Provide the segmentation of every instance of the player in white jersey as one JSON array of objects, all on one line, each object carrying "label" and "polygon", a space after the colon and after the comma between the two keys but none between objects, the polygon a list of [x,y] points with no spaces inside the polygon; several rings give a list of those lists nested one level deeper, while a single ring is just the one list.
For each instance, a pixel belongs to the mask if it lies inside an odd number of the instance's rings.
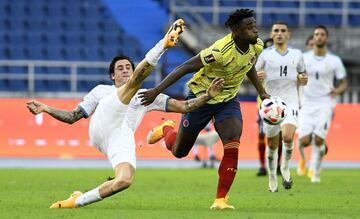
[{"label": "player in white jersey", "polygon": [[287,45],[290,34],[287,23],[277,22],[272,27],[270,35],[274,42],[274,46],[265,49],[261,54],[256,64],[256,69],[258,72],[258,77],[265,81],[265,89],[270,95],[279,97],[284,100],[288,108],[288,114],[284,121],[278,125],[269,125],[265,124],[265,132],[267,136],[267,140],[268,144],[266,150],[267,164],[267,168],[269,175],[269,192],[278,192],[276,168],[277,170],[277,162],[279,139],[279,133],[282,132],[283,146],[283,158],[281,162],[281,171],[284,189],[290,189],[292,186],[292,181],[289,169],[289,164],[293,149],[293,140],[297,124],[297,119],[299,107],[298,93],[297,89],[298,85],[306,85],[307,81],[307,75],[305,71],[305,67],[301,51]]},{"label": "player in white jersey", "polygon": [[98,85],[85,96],[83,101],[79,103],[75,110],[69,111],[54,108],[40,102],[33,100],[27,102],[28,109],[34,114],[38,114],[44,112],[61,121],[71,124],[78,121],[82,118],[86,118],[92,115],[90,123],[89,132],[90,138],[95,147],[105,154],[108,158],[115,171],[115,178],[103,183],[98,187],[83,194],[80,192],[74,192],[68,199],[51,204],[51,208],[74,208],[84,206],[103,199],[123,190],[129,187],[133,182],[136,165],[134,132],[143,117],[145,112],[153,110],[180,112],[187,112],[201,106],[221,91],[223,83],[223,79],[215,79],[205,94],[195,99],[187,101],[180,101],[172,99],[165,95],[160,95],[152,105],[146,107],[141,106],[137,97],[135,96],[144,79],[149,75],[159,59],[166,49],[175,46],[178,38],[184,27],[183,20],[177,20],[171,27],[164,39],[148,52],[145,59],[139,64],[135,70],[132,62],[127,56],[116,56],[112,61],[109,68],[110,79],[114,80],[115,86],[105,85]]},{"label": "player in white jersey", "polygon": [[[299,147],[302,160],[300,163],[305,168],[306,160],[305,162],[304,147],[310,145],[313,139],[316,147],[312,147],[314,151],[313,156],[314,161],[311,168],[314,170],[314,174],[311,178],[312,182],[316,183],[320,182],[320,175],[321,163],[326,150],[325,141],[330,125],[334,108],[336,104],[336,100],[335,97],[345,91],[347,87],[346,72],[344,65],[339,57],[329,52],[327,48],[328,40],[328,31],[325,26],[317,26],[314,30],[314,40],[315,44],[314,49],[304,53],[304,60],[307,71],[309,75],[309,81],[308,86],[304,87],[302,105],[299,121]],[[339,80],[339,85],[334,88],[334,79]]]}]

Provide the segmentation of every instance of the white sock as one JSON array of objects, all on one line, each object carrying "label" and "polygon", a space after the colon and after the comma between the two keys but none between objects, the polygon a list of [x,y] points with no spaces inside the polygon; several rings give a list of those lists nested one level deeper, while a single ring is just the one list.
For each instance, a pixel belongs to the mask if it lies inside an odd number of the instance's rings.
[{"label": "white sock", "polygon": [[300,139],[298,144],[300,155],[302,160],[306,160],[306,159],[305,150],[304,152],[305,147],[300,143]]},{"label": "white sock", "polygon": [[316,146],[318,149],[316,158],[314,164],[314,171],[315,175],[319,175],[321,170],[321,166],[322,160],[324,156],[325,152],[325,146],[326,148],[325,144],[320,145],[322,146]]},{"label": "white sock", "polygon": [[193,152],[194,156],[198,155],[198,145],[195,144],[193,148]]},{"label": "white sock", "polygon": [[146,54],[145,58],[147,62],[153,66],[156,66],[158,62],[161,57],[162,54],[166,51],[163,46],[164,44],[164,40],[162,39]]},{"label": "white sock", "polygon": [[282,141],[282,147],[283,157],[282,162],[281,164],[282,168],[288,169],[289,167],[289,165],[291,158],[293,150],[293,142],[289,143],[284,143],[286,142]]},{"label": "white sock", "polygon": [[318,154],[318,150],[319,150],[317,146],[316,147],[315,142],[313,139],[311,146],[312,151],[311,156],[310,165],[309,169],[314,170],[315,166],[315,161]]},{"label": "white sock", "polygon": [[268,145],[266,148],[266,157],[267,167],[269,174],[273,175],[274,174],[276,175],[278,155],[278,149],[271,149]]},{"label": "white sock", "polygon": [[76,206],[79,207],[87,205],[101,200],[103,199],[100,196],[99,188],[96,188],[92,190],[85,193],[77,198],[75,201]]}]

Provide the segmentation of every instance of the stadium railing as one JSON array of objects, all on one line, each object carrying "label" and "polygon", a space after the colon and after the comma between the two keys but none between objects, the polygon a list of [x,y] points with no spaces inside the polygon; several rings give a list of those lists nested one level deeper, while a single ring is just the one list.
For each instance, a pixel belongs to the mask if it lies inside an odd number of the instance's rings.
[{"label": "stadium railing", "polygon": [[[52,61],[30,60],[0,60],[0,80],[2,83],[0,86],[0,97],[33,97],[66,98],[79,98],[83,97],[85,93],[89,91],[98,84],[112,84],[109,78],[108,69],[109,62],[79,61]],[[151,84],[158,84],[161,80],[161,65],[158,65],[154,73],[147,78],[145,82],[154,82]],[[64,81],[69,86],[59,85],[58,88],[44,89],[41,88],[41,83],[46,81],[50,82],[49,86],[55,86],[55,81]],[[23,88],[18,84],[12,87],[3,83],[6,81],[10,82],[24,82]],[[5,71],[12,68],[17,68],[18,72],[7,72]],[[46,68],[46,72],[42,71],[41,68]],[[86,82],[82,86],[80,82]]]}]

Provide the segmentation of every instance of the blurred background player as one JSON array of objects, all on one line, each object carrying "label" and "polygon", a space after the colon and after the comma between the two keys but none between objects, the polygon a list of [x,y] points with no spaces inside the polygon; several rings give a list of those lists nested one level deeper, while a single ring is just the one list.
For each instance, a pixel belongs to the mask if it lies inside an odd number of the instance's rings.
[{"label": "blurred background player", "polygon": [[311,50],[313,49],[315,44],[314,39],[313,33],[312,35],[308,36],[307,40],[306,38],[305,49],[307,50]]},{"label": "blurred background player", "polygon": [[288,112],[285,120],[278,125],[273,125],[263,124],[267,138],[267,146],[266,151],[267,163],[267,167],[269,175],[269,192],[278,192],[276,168],[277,167],[279,139],[279,135],[281,130],[283,140],[282,144],[284,154],[281,163],[281,171],[284,189],[291,189],[293,183],[290,175],[289,164],[293,149],[293,140],[297,124],[297,119],[299,107],[298,92],[298,84],[302,85],[306,85],[307,81],[307,75],[305,71],[305,67],[301,51],[292,47],[288,46],[288,41],[290,34],[287,23],[282,22],[278,22],[273,24],[270,35],[274,41],[274,46],[266,49],[262,52],[256,64],[256,68],[258,72],[258,77],[265,82],[265,87],[268,93],[273,96],[280,97],[286,103]]},{"label": "blurred background player", "polygon": [[164,137],[166,145],[175,157],[180,158],[187,156],[195,142],[199,133],[209,122],[213,118],[215,118],[215,128],[221,139],[224,150],[224,154],[218,170],[219,178],[216,197],[210,209],[234,209],[234,206],[229,205],[226,196],[233,182],[237,171],[238,155],[238,150],[240,143],[240,138],[242,131],[242,117],[239,102],[237,99],[237,94],[246,75],[254,85],[262,100],[269,97],[257,77],[256,71],[254,67],[257,58],[263,48],[263,43],[259,38],[253,11],[248,9],[240,9],[230,14],[225,26],[231,28],[231,33],[218,40],[211,46],[203,50],[197,55],[174,69],[156,88],[150,89],[142,94],[144,105],[150,104],[155,99],[158,94],[185,75],[190,73],[197,72],[190,80],[188,84],[191,91],[186,99],[190,100],[202,94],[212,79],[220,76],[225,79],[225,83],[223,91],[216,97],[200,108],[187,114],[183,114],[178,132],[175,131],[173,124],[164,123],[154,128],[150,133],[149,143],[154,143]]},{"label": "blurred background player", "polygon": [[[298,169],[300,174],[304,174],[306,166],[306,161],[304,152],[304,148],[310,145],[312,140],[317,147],[313,147],[312,160],[310,167],[314,172],[311,178],[311,182],[316,183],[320,183],[320,172],[322,159],[326,152],[325,140],[330,126],[334,108],[336,104],[336,96],[344,92],[347,88],[346,71],[340,57],[329,52],[327,47],[328,43],[329,35],[327,28],[321,25],[314,28],[314,49],[304,53],[304,60],[309,77],[309,84],[304,88],[302,105],[299,122],[299,148],[301,156]],[[334,79],[337,79],[339,82],[338,86],[334,88]]]},{"label": "blurred background player", "polygon": [[[203,130],[207,133],[200,133],[197,138],[196,140],[193,148],[194,158],[195,161],[201,161],[202,163],[202,167],[206,168],[207,167],[214,168],[216,160],[217,162],[218,160],[215,155],[214,146],[219,140],[220,138],[216,131],[211,129],[211,122],[209,122]],[[199,147],[201,146],[205,146],[207,150],[207,153],[208,159],[204,159],[199,156]]]},{"label": "blurred background player", "polygon": [[[265,140],[264,123],[258,112],[258,116],[257,120],[259,133],[258,136],[258,147],[259,157],[260,167],[256,175],[259,176],[266,176],[267,172],[265,162],[265,148],[266,150]],[[280,169],[280,165],[282,150],[282,140],[281,133],[280,131],[279,137],[278,158],[278,162],[277,175],[281,175]],[[264,49],[273,46],[273,39],[271,38],[267,38],[264,42]],[[261,100],[258,96],[257,98],[258,106],[258,108],[260,108]]]}]

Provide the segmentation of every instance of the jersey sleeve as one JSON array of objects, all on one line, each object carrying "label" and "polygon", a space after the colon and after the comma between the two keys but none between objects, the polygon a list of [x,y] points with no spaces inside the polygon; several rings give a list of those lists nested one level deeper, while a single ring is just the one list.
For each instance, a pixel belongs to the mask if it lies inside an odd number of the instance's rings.
[{"label": "jersey sleeve", "polygon": [[223,61],[223,59],[221,51],[216,46],[216,44],[213,45],[203,50],[200,53],[200,57],[201,61],[204,66],[208,66],[216,64],[218,64],[222,65]]},{"label": "jersey sleeve", "polygon": [[344,79],[346,76],[346,70],[343,64],[343,63],[339,57],[336,58],[335,75],[336,79],[341,80],[339,79]]},{"label": "jersey sleeve", "polygon": [[304,58],[301,52],[299,52],[299,61],[297,67],[297,71],[298,73],[302,73],[306,71],[305,65]]},{"label": "jersey sleeve", "polygon": [[78,106],[83,113],[84,113],[85,117],[86,118],[87,118],[93,114],[97,106],[99,101],[95,94],[97,89],[97,87],[96,87],[90,91],[83,99],[82,102],[79,103]]},{"label": "jersey sleeve", "polygon": [[262,52],[258,58],[256,63],[255,66],[256,71],[259,71],[264,69],[265,62],[264,59],[264,52]]},{"label": "jersey sleeve", "polygon": [[156,98],[153,103],[148,106],[146,111],[162,111],[166,112],[167,110],[168,101],[170,97],[167,95],[160,93]]},{"label": "jersey sleeve", "polygon": [[263,41],[259,38],[258,37],[257,42],[254,47],[256,53],[256,57],[258,58],[262,52],[263,50],[264,45]]}]

